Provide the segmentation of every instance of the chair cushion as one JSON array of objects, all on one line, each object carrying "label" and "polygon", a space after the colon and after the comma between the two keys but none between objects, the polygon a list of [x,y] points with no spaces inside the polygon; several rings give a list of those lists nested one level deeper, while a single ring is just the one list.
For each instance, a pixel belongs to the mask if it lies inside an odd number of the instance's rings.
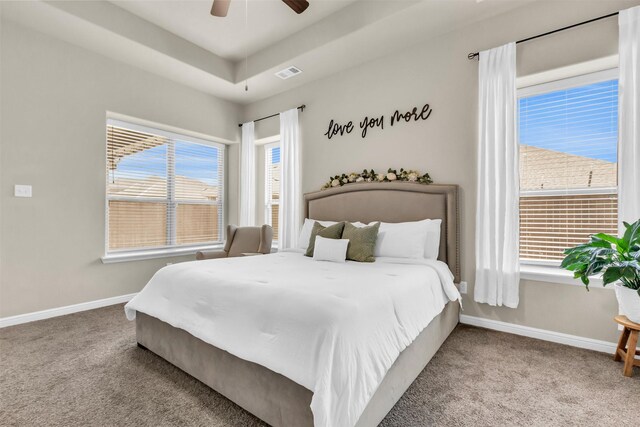
[{"label": "chair cushion", "polygon": [[252,253],[259,252],[262,232],[261,227],[237,227],[233,235],[231,243],[229,244],[228,255],[231,257],[242,256],[243,253]]}]

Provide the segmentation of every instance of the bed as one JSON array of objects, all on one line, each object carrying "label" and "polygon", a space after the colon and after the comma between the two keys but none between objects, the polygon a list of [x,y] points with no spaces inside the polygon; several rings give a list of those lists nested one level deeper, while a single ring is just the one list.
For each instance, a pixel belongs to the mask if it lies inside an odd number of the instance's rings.
[{"label": "bed", "polygon": [[[426,365],[459,321],[459,304],[443,285],[436,291],[434,276],[439,276],[443,284],[445,273],[432,262],[423,265],[376,262],[368,266],[347,263],[339,267],[328,267],[294,252],[227,260],[216,260],[177,264],[159,271],[154,278],[156,284],[143,290],[148,296],[128,303],[128,316],[136,318],[136,334],[138,343],[201,381],[269,424],[275,426],[336,426],[340,425],[375,426],[380,422]],[[438,261],[447,265],[453,280],[459,282],[457,185],[424,185],[409,183],[362,183],[305,194],[305,217],[325,221],[398,222],[415,221],[427,218],[442,220]],[[352,359],[351,354],[362,355],[367,345],[383,356],[384,361]],[[215,320],[195,315],[215,305]],[[314,325],[326,318],[340,326],[314,329]],[[365,293],[371,301],[354,307],[354,296]],[[327,347],[335,350],[337,362],[328,363],[325,356]],[[276,311],[281,318],[262,318],[257,311]],[[348,290],[331,282],[333,278],[354,283]],[[217,283],[215,293],[209,292],[205,282],[214,276]],[[395,322],[402,333],[391,336],[386,325]],[[417,306],[414,301],[431,299],[433,307]],[[389,287],[387,283],[401,280],[408,285]],[[341,315],[362,309],[361,315]],[[298,339],[310,344],[296,347]],[[277,272],[287,270],[287,280]],[[364,289],[358,278],[370,286]],[[312,374],[305,370],[313,365]]]}]

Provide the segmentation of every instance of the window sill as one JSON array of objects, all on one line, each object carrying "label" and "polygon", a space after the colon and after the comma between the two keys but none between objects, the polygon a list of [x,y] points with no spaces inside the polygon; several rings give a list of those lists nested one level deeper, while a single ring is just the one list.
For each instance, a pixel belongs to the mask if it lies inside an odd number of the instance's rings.
[{"label": "window sill", "polygon": [[211,245],[193,247],[195,246],[176,248],[172,248],[145,250],[119,252],[111,253],[106,255],[101,258],[102,263],[105,264],[134,261],[181,256],[194,255],[196,252],[201,251],[218,250],[223,248],[223,243]]},{"label": "window sill", "polygon": [[[578,279],[574,279],[572,272],[562,269],[558,266],[546,265],[535,265],[520,263],[520,279],[551,283],[566,284],[583,287],[585,285]],[[598,276],[594,277],[591,277],[589,286],[596,288],[604,288],[602,278]],[[613,289],[613,287],[608,288]]]}]

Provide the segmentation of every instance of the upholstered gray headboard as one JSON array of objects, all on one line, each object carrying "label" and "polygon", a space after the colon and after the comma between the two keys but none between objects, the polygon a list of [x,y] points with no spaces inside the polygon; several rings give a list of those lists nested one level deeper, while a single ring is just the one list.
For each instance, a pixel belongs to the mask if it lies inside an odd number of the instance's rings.
[{"label": "upholstered gray headboard", "polygon": [[456,282],[460,281],[459,251],[458,186],[434,184],[428,185],[404,182],[385,182],[381,183],[358,183],[305,194],[305,217],[319,220],[361,222],[381,221],[394,223],[427,219],[442,219],[439,259],[448,264],[455,277]]}]

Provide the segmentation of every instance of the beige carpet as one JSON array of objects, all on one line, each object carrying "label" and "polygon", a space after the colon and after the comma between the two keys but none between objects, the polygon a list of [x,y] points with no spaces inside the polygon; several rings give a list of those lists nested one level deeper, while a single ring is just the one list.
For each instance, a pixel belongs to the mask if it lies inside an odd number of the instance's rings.
[{"label": "beige carpet", "polygon": [[[263,425],[257,419],[223,397],[151,353],[136,346],[133,323],[126,321],[121,305],[8,328],[0,329],[0,426],[104,426],[129,425],[152,426],[247,426]],[[635,369],[633,378],[622,377],[622,364],[614,362],[608,355],[496,332],[460,325],[383,422],[385,426],[638,426],[640,422],[640,369]]]}]

